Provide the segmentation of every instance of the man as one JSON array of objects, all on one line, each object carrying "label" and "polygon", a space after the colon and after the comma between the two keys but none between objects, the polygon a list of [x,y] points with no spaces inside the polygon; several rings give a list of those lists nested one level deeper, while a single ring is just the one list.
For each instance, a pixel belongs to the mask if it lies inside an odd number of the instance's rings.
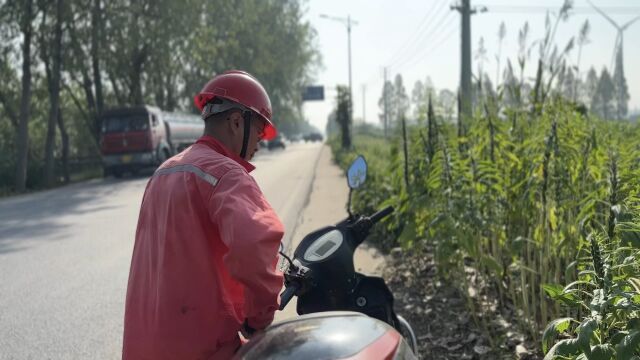
[{"label": "man", "polygon": [[242,343],[237,331],[249,332],[253,329],[263,329],[271,323],[278,304],[277,296],[283,284],[282,273],[276,270],[278,249],[283,233],[283,226],[250,174],[254,167],[248,163],[258,149],[258,141],[275,137],[276,130],[271,121],[271,104],[266,91],[254,77],[243,71],[229,71],[213,78],[195,98],[195,104],[201,110],[206,132],[195,144],[162,164],[149,181],[142,201],[131,265],[126,302],[123,349],[123,359],[229,359]]}]

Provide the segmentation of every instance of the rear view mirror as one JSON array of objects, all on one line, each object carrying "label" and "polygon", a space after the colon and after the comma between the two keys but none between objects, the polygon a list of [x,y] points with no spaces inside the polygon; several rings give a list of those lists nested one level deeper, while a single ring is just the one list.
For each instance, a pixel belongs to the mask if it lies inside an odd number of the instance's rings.
[{"label": "rear view mirror", "polygon": [[349,168],[347,172],[348,184],[351,189],[357,189],[365,183],[367,174],[367,165],[366,161],[362,155],[359,155],[353,162]]}]

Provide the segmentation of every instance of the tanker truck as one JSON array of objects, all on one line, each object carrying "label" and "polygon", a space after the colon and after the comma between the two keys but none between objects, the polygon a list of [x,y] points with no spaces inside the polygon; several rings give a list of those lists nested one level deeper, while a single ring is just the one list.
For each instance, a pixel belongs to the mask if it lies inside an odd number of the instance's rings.
[{"label": "tanker truck", "polygon": [[195,142],[204,132],[204,123],[199,116],[185,113],[163,111],[156,107],[143,105],[143,106],[116,108],[104,111],[101,117],[102,126],[100,140],[100,147],[105,177],[111,175],[121,178],[126,171],[135,174],[141,169],[158,166],[170,157],[178,153]]}]

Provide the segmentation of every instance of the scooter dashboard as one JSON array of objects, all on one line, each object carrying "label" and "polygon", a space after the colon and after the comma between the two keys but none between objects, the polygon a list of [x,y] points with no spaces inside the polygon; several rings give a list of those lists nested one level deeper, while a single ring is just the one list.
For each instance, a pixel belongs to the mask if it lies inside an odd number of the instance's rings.
[{"label": "scooter dashboard", "polygon": [[344,237],[343,232],[337,229],[330,230],[316,239],[306,250],[303,256],[303,259],[308,262],[318,262],[326,259],[338,250],[344,241]]}]

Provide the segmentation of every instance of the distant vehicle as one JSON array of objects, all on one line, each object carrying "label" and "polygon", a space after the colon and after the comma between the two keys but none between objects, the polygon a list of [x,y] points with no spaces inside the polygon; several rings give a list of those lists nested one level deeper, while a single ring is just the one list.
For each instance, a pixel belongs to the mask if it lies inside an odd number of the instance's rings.
[{"label": "distant vehicle", "polygon": [[100,141],[100,146],[105,176],[112,175],[119,178],[126,172],[135,173],[144,168],[158,166],[170,157],[178,153],[196,141],[203,134],[204,123],[198,115],[170,112],[164,112],[153,106],[138,106],[112,109],[105,111],[102,115],[102,125]]},{"label": "distant vehicle", "polygon": [[283,136],[282,135],[278,135],[277,137],[268,142],[268,148],[269,150],[273,150],[278,148],[285,149],[286,147],[285,140]]},{"label": "distant vehicle", "polygon": [[289,137],[291,142],[295,142],[302,141],[303,139],[302,135],[300,134],[295,134]]},{"label": "distant vehicle", "polygon": [[310,133],[303,136],[305,137],[303,137],[305,141],[313,141],[311,142],[319,141],[323,141],[323,135],[317,132],[313,132],[315,133]]}]

